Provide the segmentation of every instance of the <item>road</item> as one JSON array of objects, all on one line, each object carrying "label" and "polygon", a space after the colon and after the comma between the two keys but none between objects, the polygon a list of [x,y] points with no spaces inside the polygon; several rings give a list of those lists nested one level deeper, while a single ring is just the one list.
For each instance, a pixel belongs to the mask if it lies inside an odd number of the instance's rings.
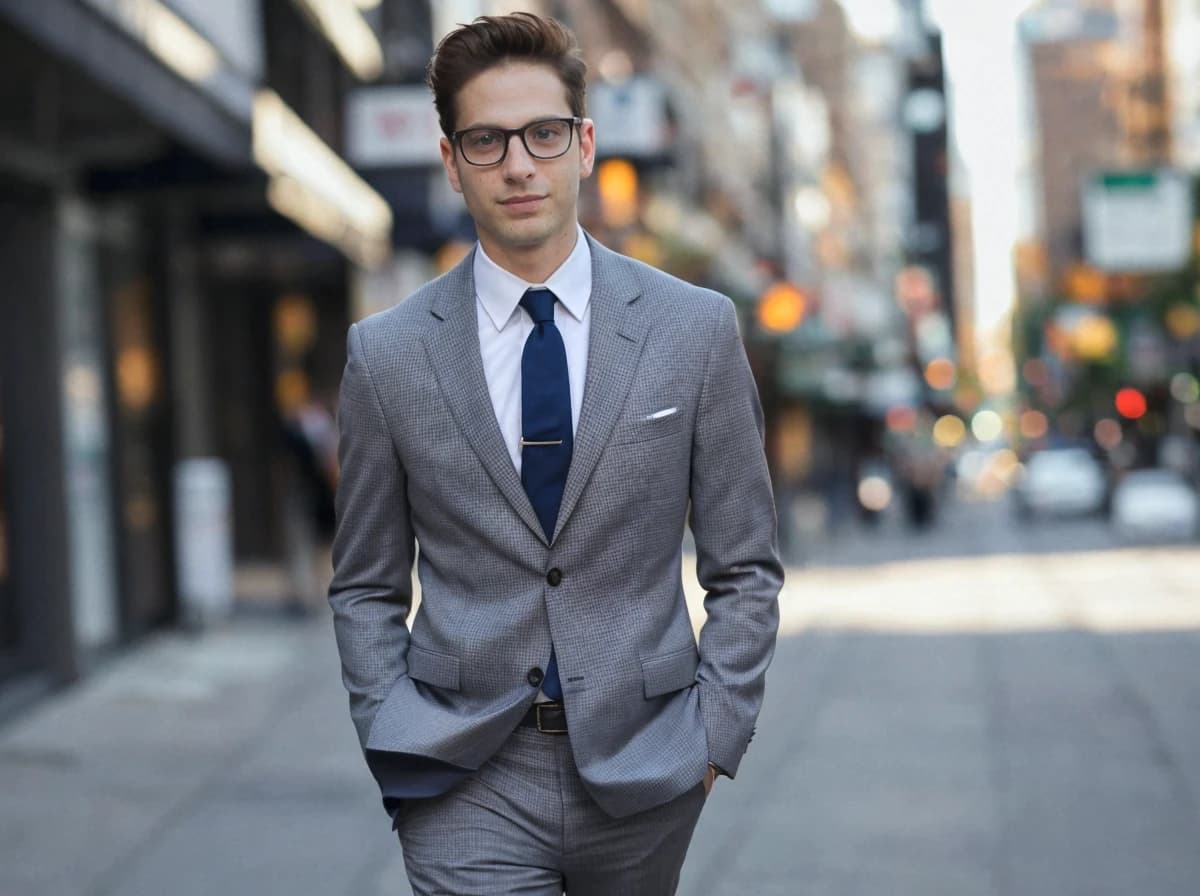
[{"label": "road", "polygon": [[[916,896],[1192,895],[1200,891],[1200,606],[1198,547],[1130,548],[1116,544],[1100,521],[1015,527],[1000,506],[961,504],[949,508],[931,533],[909,533],[890,519],[881,528],[808,539],[803,565],[791,570],[781,602],[783,625],[757,735],[736,781],[720,781],[701,819],[680,887],[682,896],[910,894]],[[197,639],[168,633],[114,660],[81,684],[0,729],[0,889],[7,896],[273,896],[405,896],[402,860],[362,764],[347,716],[328,622],[244,618]]]},{"label": "road", "polygon": [[1200,659],[1200,550],[1188,548],[1130,548],[1119,545],[1103,522],[1090,520],[1015,526],[1001,506],[964,504],[951,507],[930,533],[909,533],[896,524],[809,544],[810,564],[791,577],[782,601],[783,631],[756,740],[738,779],[716,793],[701,822],[680,892],[693,896],[736,894],[873,894],[1027,896],[1078,894],[1194,894],[1200,891],[1200,683],[1193,670]]}]

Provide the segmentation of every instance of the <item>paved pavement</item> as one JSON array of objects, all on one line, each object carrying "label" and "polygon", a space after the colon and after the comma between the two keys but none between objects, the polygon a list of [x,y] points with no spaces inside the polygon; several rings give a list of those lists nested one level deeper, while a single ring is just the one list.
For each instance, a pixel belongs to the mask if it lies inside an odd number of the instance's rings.
[{"label": "paved pavement", "polygon": [[[1200,547],[1120,549],[1099,526],[1014,531],[995,509],[957,507],[933,534],[860,530],[810,545],[808,565],[793,570],[781,602],[785,621],[758,734],[736,782],[720,781],[701,820],[684,873],[682,896],[872,894],[986,896],[1193,896],[1200,891],[1200,624]],[[71,689],[0,728],[0,893],[4,896],[406,896],[401,855],[360,758],[347,714],[327,618],[288,622],[254,615],[198,637],[167,633],[114,660]]]}]

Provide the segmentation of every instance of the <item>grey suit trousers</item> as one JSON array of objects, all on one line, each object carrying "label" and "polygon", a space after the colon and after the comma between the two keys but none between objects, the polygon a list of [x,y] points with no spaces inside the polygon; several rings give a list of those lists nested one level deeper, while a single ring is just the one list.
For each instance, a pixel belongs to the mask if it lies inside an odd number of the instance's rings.
[{"label": "grey suit trousers", "polygon": [[565,890],[568,896],[669,896],[675,892],[688,845],[706,798],[702,782],[669,802],[621,819],[606,814],[587,793],[576,769],[568,737],[543,734],[532,728],[518,728],[489,761],[452,790],[436,798],[407,801],[396,818],[407,870],[415,896],[560,896]]}]

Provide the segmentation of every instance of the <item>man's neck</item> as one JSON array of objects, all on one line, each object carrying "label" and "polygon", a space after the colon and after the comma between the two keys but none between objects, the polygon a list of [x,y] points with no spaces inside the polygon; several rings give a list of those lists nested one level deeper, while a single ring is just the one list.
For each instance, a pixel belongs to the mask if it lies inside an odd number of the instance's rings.
[{"label": "man's neck", "polygon": [[517,248],[504,248],[489,244],[490,240],[480,237],[480,243],[489,258],[498,266],[528,283],[535,284],[545,283],[563,264],[570,256],[576,245],[579,233],[576,227],[563,236],[541,245],[524,250]]}]

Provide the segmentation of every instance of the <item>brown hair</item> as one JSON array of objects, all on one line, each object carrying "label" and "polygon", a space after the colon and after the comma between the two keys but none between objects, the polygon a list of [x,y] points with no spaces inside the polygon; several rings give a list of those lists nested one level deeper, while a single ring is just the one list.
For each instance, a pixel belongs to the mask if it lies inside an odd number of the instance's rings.
[{"label": "brown hair", "polygon": [[468,25],[461,25],[441,39],[427,67],[427,84],[432,89],[442,131],[448,136],[455,130],[457,94],[467,82],[484,71],[510,61],[542,63],[553,69],[563,84],[572,114],[582,118],[585,114],[586,88],[586,66],[573,33],[556,19],[540,17],[524,11],[505,16],[481,16]]}]

